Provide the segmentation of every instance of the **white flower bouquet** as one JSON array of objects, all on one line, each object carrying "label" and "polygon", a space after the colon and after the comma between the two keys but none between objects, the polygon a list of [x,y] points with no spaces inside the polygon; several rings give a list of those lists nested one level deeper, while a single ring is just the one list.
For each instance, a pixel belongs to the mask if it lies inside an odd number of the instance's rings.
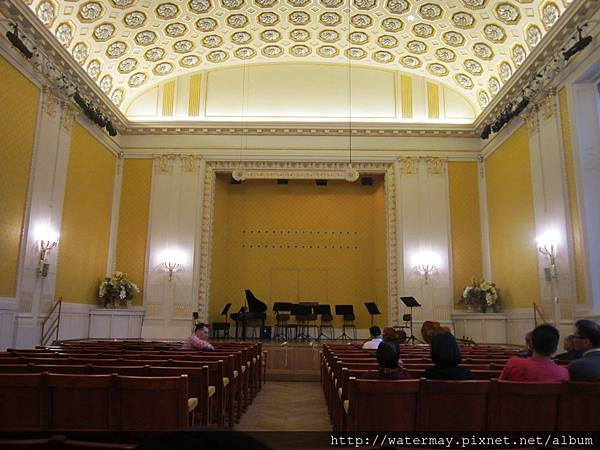
[{"label": "white flower bouquet", "polygon": [[134,293],[139,292],[139,289],[135,283],[128,279],[125,273],[116,271],[112,275],[112,277],[107,277],[99,284],[99,296],[105,308],[120,306],[126,306],[128,301],[133,298]]},{"label": "white flower bouquet", "polygon": [[484,279],[478,280],[473,278],[472,283],[465,287],[462,297],[459,301],[459,304],[463,304],[486,313],[487,307],[497,311],[499,306],[499,290],[495,284]]}]

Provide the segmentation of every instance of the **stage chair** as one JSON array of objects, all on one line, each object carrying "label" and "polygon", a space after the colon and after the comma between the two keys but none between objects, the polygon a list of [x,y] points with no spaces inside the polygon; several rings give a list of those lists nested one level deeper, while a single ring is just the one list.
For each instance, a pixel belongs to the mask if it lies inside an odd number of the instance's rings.
[{"label": "stage chair", "polygon": [[600,430],[600,416],[598,413],[598,406],[600,403],[600,383],[596,382],[573,382],[564,383],[559,405],[559,419],[558,430],[562,432],[567,431],[583,431]]},{"label": "stage chair", "polygon": [[491,380],[491,389],[488,413],[488,431],[498,431],[529,432],[542,431],[551,432],[557,430],[558,410],[559,399],[562,391],[562,383],[543,383]]},{"label": "stage chair", "polygon": [[22,374],[0,374],[0,431],[24,431],[28,432],[35,431],[43,431],[47,418],[47,413],[43,403],[45,387],[45,374]]},{"label": "stage chair", "polygon": [[419,431],[433,431],[480,432],[486,430],[486,416],[488,404],[488,395],[490,391],[490,381],[461,381],[421,380],[418,410],[419,410],[417,427]]}]

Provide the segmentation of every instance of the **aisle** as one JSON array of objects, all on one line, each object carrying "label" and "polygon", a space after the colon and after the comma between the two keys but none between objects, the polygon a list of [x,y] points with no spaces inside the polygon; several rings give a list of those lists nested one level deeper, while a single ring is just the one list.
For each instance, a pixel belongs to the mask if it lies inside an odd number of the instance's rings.
[{"label": "aisle", "polygon": [[240,423],[235,426],[235,431],[331,431],[331,427],[322,388],[319,382],[290,382],[268,381],[241,419]]}]

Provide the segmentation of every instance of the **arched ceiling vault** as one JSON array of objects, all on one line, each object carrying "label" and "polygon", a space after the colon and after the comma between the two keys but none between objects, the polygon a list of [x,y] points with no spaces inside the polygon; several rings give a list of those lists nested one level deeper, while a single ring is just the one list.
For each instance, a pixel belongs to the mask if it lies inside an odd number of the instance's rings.
[{"label": "arched ceiling vault", "polygon": [[243,64],[295,61],[370,65],[396,69],[450,84],[476,104],[480,114],[561,16],[573,0],[159,0],[91,0],[75,2],[62,0],[24,0],[41,21],[118,108],[151,84],[192,71]]}]

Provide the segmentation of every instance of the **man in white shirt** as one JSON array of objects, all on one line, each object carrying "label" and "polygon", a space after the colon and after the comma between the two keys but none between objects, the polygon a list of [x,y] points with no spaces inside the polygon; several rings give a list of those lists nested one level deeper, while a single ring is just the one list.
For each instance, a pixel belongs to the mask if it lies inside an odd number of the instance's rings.
[{"label": "man in white shirt", "polygon": [[195,326],[194,332],[192,335],[185,339],[182,345],[182,349],[187,350],[193,350],[210,351],[214,350],[213,345],[208,342],[207,339],[209,335],[209,329],[207,325],[202,323],[200,323]]},{"label": "man in white shirt", "polygon": [[377,349],[379,345],[382,341],[381,334],[381,330],[378,326],[374,326],[369,329],[371,337],[371,340],[365,342],[362,347],[364,349]]},{"label": "man in white shirt", "polygon": [[593,321],[589,320],[578,320],[575,324],[575,332],[573,336],[575,350],[584,353],[582,357],[570,363],[568,367],[571,381],[600,381],[600,325]]}]

